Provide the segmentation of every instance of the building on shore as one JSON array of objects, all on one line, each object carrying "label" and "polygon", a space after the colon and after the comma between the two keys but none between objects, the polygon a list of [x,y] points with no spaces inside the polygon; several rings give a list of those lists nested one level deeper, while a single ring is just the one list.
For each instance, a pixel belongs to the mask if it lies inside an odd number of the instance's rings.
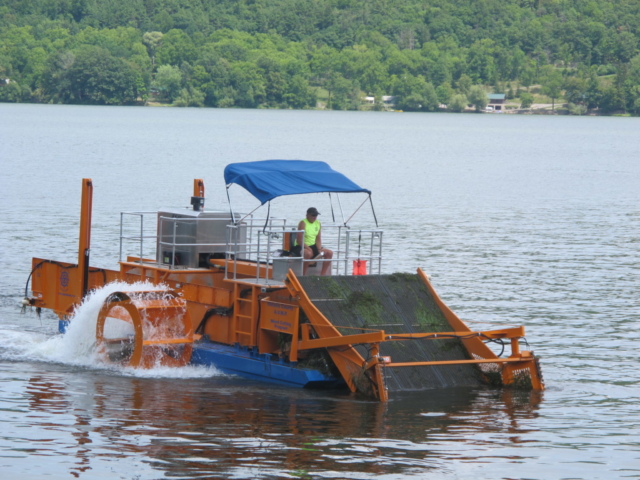
[{"label": "building on shore", "polygon": [[496,112],[505,110],[506,94],[502,93],[487,94],[489,102],[488,101],[487,110]]}]

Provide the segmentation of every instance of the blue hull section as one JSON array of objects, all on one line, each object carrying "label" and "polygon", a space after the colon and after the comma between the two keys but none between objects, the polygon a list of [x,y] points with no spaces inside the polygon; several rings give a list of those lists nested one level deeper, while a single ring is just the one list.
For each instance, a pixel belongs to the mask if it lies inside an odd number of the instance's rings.
[{"label": "blue hull section", "polygon": [[301,388],[305,387],[330,388],[344,385],[344,381],[340,378],[324,374],[317,370],[301,368],[294,363],[287,362],[281,359],[275,359],[269,354],[259,354],[257,351],[238,346],[231,346],[204,341],[193,344],[193,354],[191,360],[192,365],[212,366],[225,373],[287,386]]},{"label": "blue hull section", "polygon": [[63,334],[66,333],[68,327],[70,322],[69,320],[59,320],[58,323],[58,329],[59,333]]},{"label": "blue hull section", "polygon": [[[238,346],[230,346],[204,340],[193,344],[193,353],[190,363],[193,365],[212,366],[225,373],[292,387],[305,388],[334,388],[344,386],[346,382],[341,378],[324,374],[317,370],[303,368],[294,363],[288,362],[269,354],[259,354],[256,350]],[[59,332],[65,334],[69,325],[69,320],[60,320],[58,326]]]}]

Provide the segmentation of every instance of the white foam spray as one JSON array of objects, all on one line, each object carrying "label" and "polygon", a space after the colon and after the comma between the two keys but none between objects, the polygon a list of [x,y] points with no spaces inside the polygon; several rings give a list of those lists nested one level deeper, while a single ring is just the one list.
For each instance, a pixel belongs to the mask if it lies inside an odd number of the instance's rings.
[{"label": "white foam spray", "polygon": [[96,352],[96,329],[98,314],[104,302],[108,296],[115,292],[152,291],[166,290],[168,287],[164,285],[154,285],[148,282],[127,283],[118,281],[107,284],[101,288],[91,291],[73,313],[66,334],[49,337],[31,332],[9,331],[2,334],[13,337],[7,345],[11,344],[16,357],[23,360],[30,360],[46,361],[102,369],[119,370],[122,374],[140,377],[187,378],[215,376],[220,374],[215,368],[190,366],[182,367],[164,367],[160,366],[148,369],[141,369],[122,367],[115,364],[106,364],[100,360]]}]

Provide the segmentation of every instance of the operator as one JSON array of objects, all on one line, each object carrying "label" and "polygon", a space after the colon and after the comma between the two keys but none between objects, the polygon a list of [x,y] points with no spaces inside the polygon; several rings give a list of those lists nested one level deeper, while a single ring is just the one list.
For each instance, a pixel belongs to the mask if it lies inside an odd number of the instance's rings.
[{"label": "operator", "polygon": [[[300,221],[297,229],[305,231],[298,233],[293,251],[296,255],[300,255],[300,248],[304,238],[304,259],[307,260],[318,258],[329,260],[333,258],[333,251],[322,247],[321,225],[317,218],[319,214],[318,210],[314,207],[309,207],[306,213],[306,218]],[[331,267],[331,262],[323,260],[322,265],[321,275],[327,275]],[[309,263],[305,261],[303,268],[303,275],[306,275]]]}]

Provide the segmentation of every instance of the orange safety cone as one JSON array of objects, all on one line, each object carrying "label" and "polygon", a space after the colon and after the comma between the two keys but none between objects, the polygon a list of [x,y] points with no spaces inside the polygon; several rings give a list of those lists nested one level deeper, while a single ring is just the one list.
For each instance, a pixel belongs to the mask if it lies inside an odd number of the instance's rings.
[{"label": "orange safety cone", "polygon": [[366,265],[367,261],[358,259],[353,261],[353,275],[367,275],[367,269]]}]

